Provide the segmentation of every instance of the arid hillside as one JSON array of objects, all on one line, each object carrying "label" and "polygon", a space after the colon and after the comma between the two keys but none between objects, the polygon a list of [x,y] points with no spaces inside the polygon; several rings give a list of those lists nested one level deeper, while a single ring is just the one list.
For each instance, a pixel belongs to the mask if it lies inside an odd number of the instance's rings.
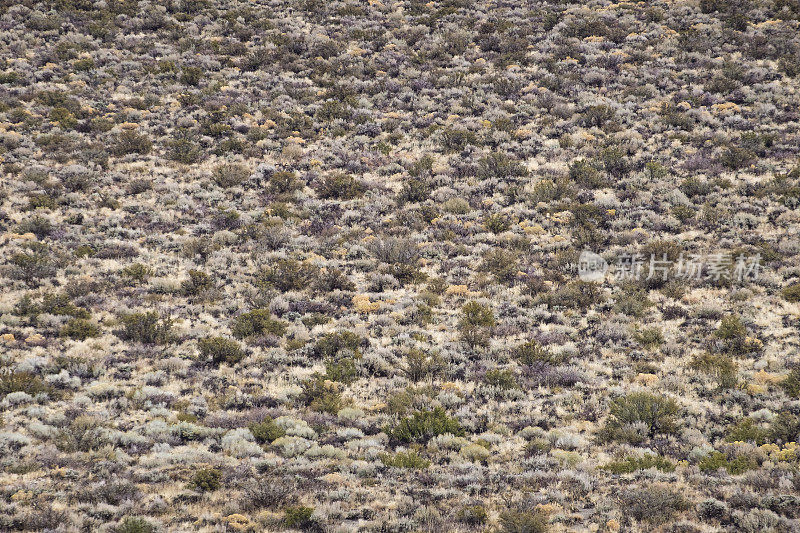
[{"label": "arid hillside", "polygon": [[799,0],[572,1],[269,0],[0,0],[0,531],[134,533],[308,531],[312,532],[675,533],[800,531],[800,8]]}]

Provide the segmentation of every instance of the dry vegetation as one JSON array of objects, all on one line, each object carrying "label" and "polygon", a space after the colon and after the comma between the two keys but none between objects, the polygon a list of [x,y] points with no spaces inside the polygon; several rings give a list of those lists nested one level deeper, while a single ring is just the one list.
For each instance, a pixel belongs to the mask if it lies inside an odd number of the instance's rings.
[{"label": "dry vegetation", "polygon": [[[242,531],[791,532],[800,530],[800,95],[800,3],[796,0],[590,2],[235,0],[5,0],[0,3],[0,466],[0,530],[80,532]],[[579,281],[574,265],[584,248],[612,261],[621,254],[761,256],[758,279],[650,279]]]}]

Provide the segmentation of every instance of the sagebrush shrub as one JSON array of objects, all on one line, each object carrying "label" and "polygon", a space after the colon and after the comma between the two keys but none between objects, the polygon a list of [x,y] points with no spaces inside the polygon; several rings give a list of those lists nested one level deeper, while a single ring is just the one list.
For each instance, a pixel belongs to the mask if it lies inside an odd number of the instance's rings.
[{"label": "sagebrush shrub", "polygon": [[407,443],[413,442],[424,443],[434,436],[445,434],[452,434],[456,436],[461,436],[465,433],[463,428],[457,420],[448,416],[442,407],[438,407],[432,410],[423,410],[415,412],[409,417],[403,418],[392,428],[385,431],[395,441]]},{"label": "sagebrush shrub", "polygon": [[[610,402],[610,417],[605,426],[600,432],[601,439],[608,440],[619,440],[634,443],[640,442],[645,438],[651,438],[659,434],[670,434],[675,432],[677,425],[678,404],[673,399],[655,395],[647,392],[633,392]],[[636,425],[640,427],[644,431],[637,431]]]},{"label": "sagebrush shrub", "polygon": [[212,178],[217,185],[224,188],[228,188],[233,187],[242,183],[250,176],[250,171],[248,167],[239,163],[227,163],[216,166],[212,173]]},{"label": "sagebrush shrub", "polygon": [[275,440],[286,435],[286,431],[276,424],[274,420],[268,418],[256,423],[251,423],[248,427],[251,433],[259,444],[267,444],[271,443]]},{"label": "sagebrush shrub", "polygon": [[268,335],[272,335],[276,337],[281,337],[286,334],[287,325],[286,323],[273,318],[268,309],[255,309],[240,315],[236,318],[232,327],[232,332],[235,338],[240,339],[257,336]]},{"label": "sagebrush shrub", "polygon": [[646,454],[641,457],[628,457],[623,460],[612,462],[599,467],[613,474],[620,474],[631,473],[640,470],[645,470],[651,468],[655,468],[663,472],[671,472],[675,471],[675,464],[671,461],[663,456],[650,454]]},{"label": "sagebrush shrub", "polygon": [[171,338],[172,319],[165,317],[161,317],[156,311],[151,311],[144,313],[135,313],[124,315],[121,318],[123,329],[115,334],[123,340],[138,342],[145,344],[165,344],[169,342]]},{"label": "sagebrush shrub", "polygon": [[316,192],[320,198],[325,199],[350,200],[361,197],[365,191],[365,187],[350,175],[339,173],[325,178],[316,188]]},{"label": "sagebrush shrub", "polygon": [[644,488],[635,488],[624,491],[619,498],[621,508],[625,509],[624,517],[655,524],[659,524],[669,521],[679,512],[688,509],[689,504],[682,492],[663,486],[655,485]]},{"label": "sagebrush shrub", "polygon": [[308,263],[289,258],[279,258],[272,261],[258,273],[257,280],[258,285],[263,288],[275,288],[281,291],[301,291],[307,289],[312,285],[319,273],[317,268]]},{"label": "sagebrush shrub", "polygon": [[152,524],[145,519],[140,517],[127,517],[122,523],[114,528],[114,533],[155,533],[156,529]]},{"label": "sagebrush shrub", "polygon": [[198,470],[191,476],[190,487],[201,492],[212,492],[221,488],[221,480],[222,474],[218,469],[210,468],[204,468]]},{"label": "sagebrush shrub", "polygon": [[100,333],[100,328],[95,324],[87,319],[77,318],[72,318],[60,329],[60,335],[74,340],[78,340],[82,341],[88,338],[97,337]]},{"label": "sagebrush shrub", "polygon": [[245,356],[245,352],[240,345],[236,341],[222,337],[208,337],[199,340],[198,345],[201,355],[206,360],[210,359],[215,366],[224,363],[230,365],[234,365],[240,361]]},{"label": "sagebrush shrub", "polygon": [[503,533],[546,533],[549,529],[547,516],[543,513],[539,511],[529,511],[508,510],[501,512],[500,519]]},{"label": "sagebrush shrub", "polygon": [[40,377],[30,372],[20,371],[5,371],[0,374],[0,399],[11,393],[18,392],[24,392],[32,396],[42,392],[46,392],[50,391],[50,387],[42,381]]},{"label": "sagebrush shrub", "polygon": [[284,521],[286,525],[291,528],[306,529],[311,525],[314,508],[302,506],[290,507],[285,510],[285,514]]},{"label": "sagebrush shrub", "polygon": [[112,154],[119,156],[133,154],[146,155],[152,150],[152,142],[146,134],[140,134],[133,130],[125,130],[117,135],[115,143],[112,148]]},{"label": "sagebrush shrub", "polygon": [[306,380],[302,383],[302,392],[299,398],[303,404],[315,411],[323,412],[331,414],[336,414],[344,405],[339,386],[326,378],[326,376],[316,373],[310,378]]},{"label": "sagebrush shrub", "polygon": [[794,303],[800,302],[800,283],[796,283],[786,287],[782,289],[781,294],[784,299],[789,302]]},{"label": "sagebrush shrub", "polygon": [[461,318],[458,325],[462,340],[471,346],[486,345],[496,322],[493,312],[490,308],[475,301],[470,301],[463,306],[461,312]]},{"label": "sagebrush shrub", "polygon": [[381,460],[386,466],[399,468],[419,470],[428,468],[431,463],[429,460],[423,458],[415,451],[412,450],[407,452],[397,452],[395,455],[384,453],[379,456]]}]

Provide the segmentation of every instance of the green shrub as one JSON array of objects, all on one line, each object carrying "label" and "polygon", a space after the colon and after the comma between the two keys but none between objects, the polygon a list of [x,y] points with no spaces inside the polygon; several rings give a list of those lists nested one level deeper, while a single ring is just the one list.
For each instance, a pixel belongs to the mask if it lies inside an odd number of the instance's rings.
[{"label": "green shrub", "polygon": [[192,86],[198,86],[203,77],[203,69],[199,67],[195,67],[189,66],[182,69],[179,80],[181,83]]},{"label": "green shrub", "polygon": [[605,171],[611,176],[617,179],[623,178],[630,172],[630,166],[622,149],[615,147],[610,147],[602,151],[601,160]]},{"label": "green shrub", "polygon": [[554,365],[563,362],[561,357],[555,355],[548,349],[535,340],[530,340],[513,348],[511,354],[513,358],[523,365],[532,365],[538,362],[543,362]]},{"label": "green shrub", "polygon": [[498,213],[488,215],[484,221],[484,225],[491,233],[498,234],[507,231],[511,226],[511,221],[508,216]]},{"label": "green shrub", "polygon": [[771,423],[769,429],[769,440],[778,443],[783,443],[796,442],[800,440],[800,416],[785,412],[781,412]]},{"label": "green shrub", "polygon": [[312,517],[314,510],[314,508],[302,506],[290,507],[285,510],[285,514],[284,521],[287,527],[302,529],[307,529],[312,523]]},{"label": "green shrub", "polygon": [[726,469],[730,475],[739,475],[749,470],[758,468],[758,464],[753,458],[744,456],[739,456],[730,461],[725,454],[717,451],[713,451],[702,458],[699,464],[700,470],[704,472],[715,472],[721,468]]},{"label": "green shrub", "polygon": [[567,178],[563,177],[555,180],[543,179],[535,184],[532,191],[530,200],[534,205],[540,202],[548,203],[559,200],[571,192],[571,185]]},{"label": "green shrub", "polygon": [[663,472],[673,472],[676,467],[669,459],[659,455],[647,454],[641,457],[628,457],[620,461],[615,461],[599,467],[613,474],[624,474],[651,468],[655,468]]},{"label": "green shrub", "polygon": [[181,289],[184,294],[188,296],[195,296],[201,293],[212,289],[214,285],[213,279],[207,274],[201,271],[195,270],[189,270],[188,274],[189,278],[183,281],[181,285]]},{"label": "green shrub", "polygon": [[343,271],[336,268],[327,268],[320,272],[314,283],[314,290],[322,294],[327,294],[337,290],[345,292],[352,292],[356,290],[356,286]]},{"label": "green shrub", "polygon": [[303,404],[315,411],[336,414],[344,405],[341,394],[337,385],[321,374],[315,373],[312,377],[306,380],[301,384],[302,388],[300,399]]},{"label": "green shrub", "polygon": [[734,387],[737,382],[737,376],[738,366],[734,360],[729,356],[725,354],[713,354],[708,351],[703,354],[694,356],[689,365],[690,369],[714,376],[717,380],[720,387],[726,389]]},{"label": "green shrub", "polygon": [[523,164],[518,161],[514,160],[505,153],[495,152],[478,160],[477,178],[480,180],[487,180],[491,179],[506,180],[509,178],[516,178],[523,177],[528,175],[528,170]]},{"label": "green shrub", "polygon": [[452,434],[456,436],[464,436],[464,430],[456,419],[448,416],[442,407],[438,407],[433,410],[422,410],[400,420],[398,424],[392,429],[387,429],[386,433],[395,441],[406,443],[415,442],[424,443],[434,436],[445,434]]},{"label": "green shrub", "polygon": [[723,341],[725,352],[734,355],[743,355],[751,351],[746,341],[747,335],[747,329],[739,316],[735,315],[729,315],[722,318],[721,324],[714,335]]},{"label": "green shrub", "polygon": [[50,392],[51,388],[41,380],[41,378],[29,372],[21,372],[17,371],[13,372],[5,371],[0,374],[0,398],[3,398],[7,395],[14,392],[25,392],[32,396],[45,392]]},{"label": "green shrub", "polygon": [[165,344],[170,341],[171,335],[172,320],[168,318],[161,318],[158,313],[154,311],[143,313],[134,313],[125,315],[121,317],[123,329],[115,334],[123,340],[143,343],[144,344]]},{"label": "green shrub", "polygon": [[260,271],[257,277],[257,285],[262,288],[275,288],[283,292],[290,291],[301,291],[309,288],[314,282],[318,274],[318,269],[309,263],[303,262],[290,258],[279,258],[272,261],[272,263]]},{"label": "green shrub", "polygon": [[752,418],[746,417],[735,424],[729,427],[725,439],[728,442],[752,442],[759,446],[768,442],[770,438],[770,432],[766,429],[758,426]]},{"label": "green shrub", "polygon": [[304,186],[297,177],[295,172],[287,171],[278,171],[273,173],[269,180],[269,188],[271,192],[279,194],[290,194],[300,189]]},{"label": "green shrub", "polygon": [[212,492],[218,490],[221,486],[221,473],[218,469],[210,468],[204,468],[196,471],[193,475],[190,482],[190,487],[201,492]]},{"label": "green shrub", "polygon": [[257,336],[270,335],[277,337],[281,337],[286,334],[287,323],[272,318],[268,309],[256,309],[240,315],[236,318],[232,328],[233,336],[239,339]]},{"label": "green shrub", "polygon": [[579,159],[569,165],[569,178],[571,183],[574,183],[582,187],[593,189],[603,187],[606,183],[606,181],[596,165],[583,159]]},{"label": "green shrub", "polygon": [[442,204],[442,208],[445,212],[450,213],[456,215],[463,215],[468,213],[471,211],[471,207],[468,201],[464,199],[459,197],[460,198],[452,198],[446,201]]},{"label": "green shrub", "polygon": [[500,515],[500,522],[503,533],[546,533],[549,529],[547,516],[543,513],[539,511],[525,511],[505,510]]},{"label": "green shrub", "polygon": [[349,200],[361,197],[365,191],[365,187],[351,176],[343,173],[339,173],[325,178],[316,188],[317,195],[323,199]]},{"label": "green shrub", "polygon": [[541,294],[538,300],[552,308],[586,309],[601,302],[605,299],[603,293],[596,283],[580,281],[573,281],[555,291]]},{"label": "green shrub", "polygon": [[492,273],[496,278],[498,282],[505,283],[513,281],[517,274],[518,270],[518,261],[517,256],[514,252],[501,248],[493,248],[484,254],[481,270]]},{"label": "green shrub", "polygon": [[737,170],[748,166],[757,157],[755,153],[748,149],[736,146],[730,146],[720,154],[719,161],[723,166],[731,170]]},{"label": "green shrub", "polygon": [[356,357],[349,355],[340,355],[329,358],[325,361],[326,373],[327,378],[334,381],[346,384],[350,384],[356,380],[358,376],[358,370],[356,364]]},{"label": "green shrub", "polygon": [[412,177],[405,181],[401,190],[397,197],[397,201],[401,204],[423,202],[428,199],[430,193],[431,187],[425,180]]},{"label": "green shrub", "polygon": [[591,106],[584,112],[581,123],[588,127],[602,127],[616,118],[616,113],[614,109],[607,105],[600,104],[598,105]]},{"label": "green shrub", "polygon": [[360,347],[364,341],[361,337],[352,332],[344,330],[337,332],[327,333],[315,343],[313,350],[313,355],[319,358],[330,358],[335,357],[342,352],[352,353],[356,357],[361,357]]},{"label": "green shrub", "polygon": [[214,365],[219,365],[223,363],[230,365],[234,365],[241,361],[245,355],[245,351],[241,347],[236,341],[222,337],[210,337],[198,340],[198,347],[202,357],[208,361],[209,357]]},{"label": "green shrub", "polygon": [[615,298],[614,311],[631,317],[640,318],[644,315],[648,308],[652,307],[654,304],[647,296],[647,291],[640,287],[632,284],[624,285],[624,292]]},{"label": "green shrub", "polygon": [[[15,231],[20,234],[31,233],[37,236],[37,238],[42,239],[51,235],[55,228],[49,219],[39,215],[35,215],[19,223]],[[27,247],[32,250],[42,249],[42,243],[29,243]]]},{"label": "green shrub", "polygon": [[440,370],[442,363],[440,359],[436,356],[419,349],[412,348],[405,354],[406,365],[405,372],[408,378],[412,381],[417,382],[434,375]]},{"label": "green shrub", "polygon": [[114,528],[114,533],[155,533],[156,528],[146,520],[140,517],[127,517],[120,525]]},{"label": "green shrub", "polygon": [[461,311],[462,315],[458,325],[462,340],[471,346],[486,345],[490,336],[492,328],[497,324],[493,313],[490,308],[475,301],[470,301],[463,306]]},{"label": "green shrub", "polygon": [[42,313],[84,319],[89,319],[91,315],[87,309],[75,306],[72,302],[67,294],[59,294],[47,292],[43,294],[41,302],[35,304],[29,295],[25,295],[15,307],[15,313],[19,315],[34,318]]},{"label": "green shrub", "polygon": [[70,420],[69,425],[59,431],[54,440],[54,444],[58,450],[65,453],[82,452],[89,452],[98,449],[107,443],[106,437],[104,436],[105,428],[101,426],[95,418],[83,415]]},{"label": "green shrub", "polygon": [[229,163],[216,166],[212,173],[212,179],[217,185],[223,188],[233,187],[242,183],[250,176],[250,171],[248,167],[242,164],[234,163]]},{"label": "green shrub", "polygon": [[[645,437],[653,437],[658,434],[670,434],[675,432],[677,426],[676,417],[678,410],[678,404],[672,399],[658,396],[645,392],[634,392],[610,402],[610,417],[605,426],[600,432],[600,440],[617,440],[629,442],[633,444],[640,442]],[[645,431],[644,436],[636,430],[636,425],[640,425]]]},{"label": "green shrub", "polygon": [[130,154],[135,154],[146,155],[152,150],[152,143],[149,137],[145,134],[138,134],[135,130],[129,129],[123,131],[117,135],[116,139],[111,151],[114,155],[119,156]]},{"label": "green shrub", "polygon": [[740,318],[735,315],[728,315],[722,319],[722,321],[716,333],[716,336],[724,340],[730,340],[741,339],[745,337],[747,332],[745,327]]},{"label": "green shrub", "polygon": [[201,146],[194,141],[195,135],[186,130],[178,130],[166,144],[167,148],[167,156],[170,160],[185,164],[190,164],[198,162],[201,158],[203,154]]},{"label": "green shrub", "polygon": [[800,302],[800,283],[795,283],[784,288],[781,292],[783,298],[787,301],[793,303]]},{"label": "green shrub", "polygon": [[123,276],[130,279],[135,282],[141,283],[147,280],[152,274],[152,269],[149,267],[141,263],[134,263],[123,268],[122,273]]},{"label": "green shrub", "polygon": [[793,398],[797,398],[800,397],[800,368],[793,368],[790,372],[779,384],[786,394]]},{"label": "green shrub", "polygon": [[322,313],[318,313],[314,312],[316,313],[311,313],[301,319],[302,322],[307,328],[312,329],[314,326],[321,325],[328,323],[332,318]]},{"label": "green shrub", "polygon": [[519,388],[515,374],[510,370],[493,369],[486,372],[483,382],[488,386],[495,387],[505,390],[515,389]]},{"label": "green shrub", "polygon": [[660,346],[664,341],[662,332],[657,328],[645,328],[644,330],[635,330],[633,337],[643,347],[651,349]]},{"label": "green shrub", "polygon": [[77,318],[72,318],[60,329],[60,335],[75,340],[83,341],[89,338],[100,336],[100,328],[95,324],[87,319]]},{"label": "green shrub", "polygon": [[485,508],[481,505],[474,505],[461,508],[456,515],[458,520],[466,525],[476,527],[486,523],[488,520],[488,514]]},{"label": "green shrub", "polygon": [[285,430],[279,426],[272,419],[268,418],[258,423],[253,423],[248,426],[248,428],[258,444],[270,444],[275,440],[282,437],[286,434]]},{"label": "green shrub", "polygon": [[710,184],[696,177],[692,176],[683,180],[679,188],[687,197],[692,198],[699,196],[706,196],[711,190]]},{"label": "green shrub", "polygon": [[398,452],[394,455],[386,453],[382,453],[379,457],[385,466],[408,469],[426,469],[430,466],[431,462],[423,458],[415,451],[412,450],[407,452]]},{"label": "green shrub", "polygon": [[50,210],[56,209],[58,202],[58,198],[50,194],[35,194],[30,196],[29,195],[27,210],[43,209]]},{"label": "green shrub", "polygon": [[445,152],[450,153],[462,151],[469,145],[475,145],[479,144],[479,140],[477,136],[474,132],[468,130],[449,128],[450,127],[441,130],[441,144]]},{"label": "green shrub", "polygon": [[696,209],[692,207],[680,204],[679,204],[672,207],[671,210],[672,214],[682,223],[686,223],[694,218],[696,214]]},{"label": "green shrub", "polygon": [[658,524],[670,521],[677,512],[689,509],[689,503],[680,491],[667,487],[655,485],[646,487],[630,489],[623,492],[620,498],[620,508],[625,509],[625,518],[633,518],[637,521]]},{"label": "green shrub", "polygon": [[42,280],[49,277],[55,273],[55,268],[47,246],[42,243],[35,243],[35,245],[29,246],[28,251],[15,253],[10,256],[10,263],[13,268],[12,273],[12,277],[23,281],[31,286],[36,286],[40,285]]}]

